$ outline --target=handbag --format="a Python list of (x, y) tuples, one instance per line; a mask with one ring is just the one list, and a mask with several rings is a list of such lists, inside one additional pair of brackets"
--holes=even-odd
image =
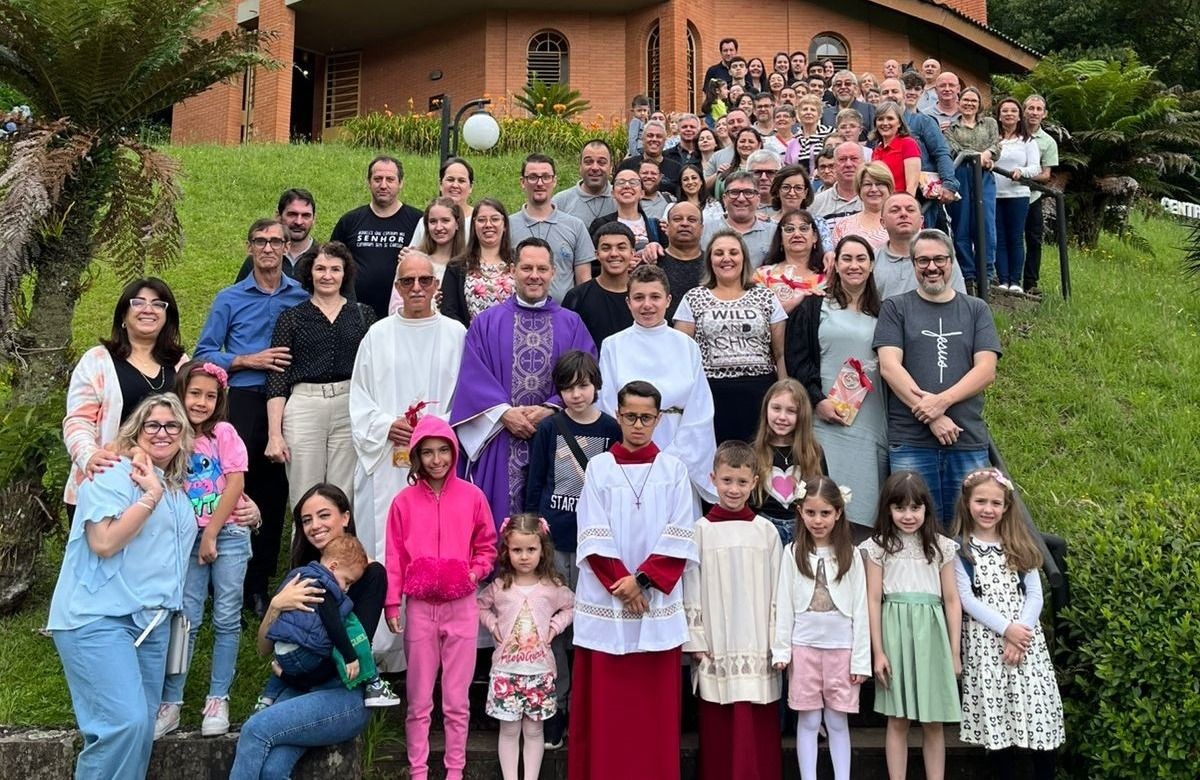
[(191, 624), (182, 611), (173, 612), (170, 619), (170, 633), (168, 642), (166, 662), (166, 674), (171, 675), (184, 674), (188, 671), (190, 664), (190, 654), (189, 649)]

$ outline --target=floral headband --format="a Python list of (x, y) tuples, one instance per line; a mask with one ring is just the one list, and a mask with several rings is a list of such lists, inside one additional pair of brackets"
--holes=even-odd
[(215, 378), (222, 389), (228, 389), (228, 374), (224, 369), (217, 365), (210, 362), (205, 362), (192, 371), (193, 374), (199, 373), (203, 373)]
[[(549, 536), (550, 530), (547, 521), (542, 517), (538, 517), (538, 529), (541, 534)], [(500, 525), (498, 533), (502, 536), (510, 523), (511, 518), (506, 516)]]
[(999, 470), (993, 467), (976, 469), (967, 475), (963, 482), (963, 488), (967, 487), (984, 479), (992, 479), (1002, 486), (1009, 492), (1014, 492), (1015, 489), (1012, 481)]

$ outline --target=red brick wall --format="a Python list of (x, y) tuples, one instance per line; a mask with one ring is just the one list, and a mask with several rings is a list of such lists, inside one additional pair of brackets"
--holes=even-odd
[[(409, 99), (413, 99), (413, 109), (418, 112), (427, 111), (429, 98), (437, 94), (450, 94), (454, 108), (466, 100), (481, 97), (484, 90), (484, 66), (485, 25), (482, 19), (477, 21), (457, 23), (452, 27), (428, 29), (403, 41), (403, 45), (391, 43), (364, 50), (362, 54), (361, 109), (363, 113), (383, 110), (385, 105), (395, 112), (407, 112)], [(429, 74), (435, 70), (442, 70), (443, 76), (439, 81), (430, 81)]]
[[(230, 144), (239, 142), (241, 117), (242, 78), (238, 78), (231, 82), (215, 85), (201, 94), (176, 105), (173, 109), (171, 143), (211, 143)], [(227, 7), (212, 16), (203, 33), (203, 37), (212, 37), (236, 27), (236, 10), (237, 0), (229, 0)]]

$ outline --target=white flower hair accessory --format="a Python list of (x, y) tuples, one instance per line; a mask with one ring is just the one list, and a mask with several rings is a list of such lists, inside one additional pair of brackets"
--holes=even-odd
[(847, 486), (843, 485), (838, 488), (845, 505), (849, 505), (851, 503), (853, 495), (851, 489)]
[(964, 480), (964, 487), (969, 485), (982, 479), (991, 479), (995, 481), (1003, 487), (1009, 492), (1015, 492), (1015, 488), (1013, 482), (998, 469), (993, 467), (988, 467), (975, 470), (969, 474)]

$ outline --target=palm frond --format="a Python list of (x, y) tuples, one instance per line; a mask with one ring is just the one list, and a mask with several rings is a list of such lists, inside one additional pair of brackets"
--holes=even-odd
[(68, 180), (77, 173), (81, 161), (88, 153), (92, 145), (92, 137), (78, 135), (62, 137), (65, 121), (51, 126), (32, 130), (14, 144), (4, 169), (0, 173), (0, 331), (10, 333), (19, 296), (21, 280), (29, 269), (40, 231), (46, 229), (48, 219), (53, 216), (60, 196)]
[(125, 140), (114, 154), (114, 174), (108, 207), (96, 231), (101, 249), (122, 282), (159, 271), (178, 259), (182, 246), (182, 228), (175, 208), (182, 192), (175, 180), (178, 164), (165, 154), (132, 140)]

